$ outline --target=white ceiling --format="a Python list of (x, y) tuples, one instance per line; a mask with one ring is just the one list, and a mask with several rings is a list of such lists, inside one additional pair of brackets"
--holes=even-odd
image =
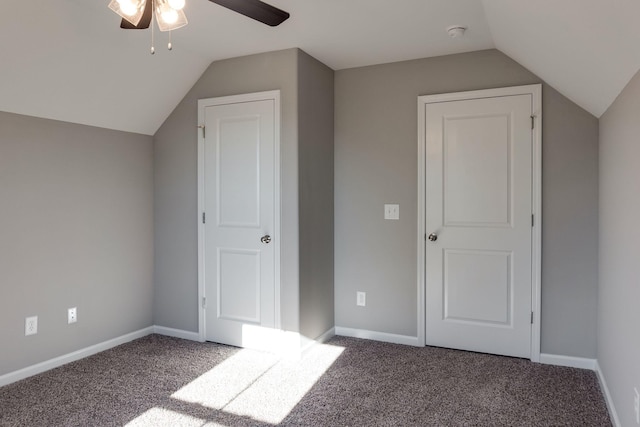
[[(119, 17), (107, 8), (108, 0), (26, 0), (5, 2), (0, 17), (0, 110), (152, 135), (213, 60), (294, 47), (299, 47), (334, 69), (339, 69), (492, 48), (498, 48), (544, 79), (566, 96), (599, 117), (640, 67), (640, 28), (637, 24), (640, 8), (639, 0), (536, 0), (532, 2), (508, 0), (267, 0), (272, 4), (291, 13), (291, 18), (278, 27), (271, 28), (204, 0), (187, 0), (186, 13), (190, 22), (188, 26), (173, 33), (174, 51), (166, 51), (167, 34), (156, 32), (156, 55), (149, 55), (151, 31), (127, 31), (119, 29)], [(469, 27), (464, 39), (450, 39), (445, 32), (446, 27), (459, 24)]]

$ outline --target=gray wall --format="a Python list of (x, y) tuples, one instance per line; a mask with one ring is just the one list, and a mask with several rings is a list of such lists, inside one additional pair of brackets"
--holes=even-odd
[[(0, 112), (0, 343), (0, 375), (69, 353), (152, 325), (153, 217), (152, 137)], [(38, 315), (38, 335), (24, 337), (24, 317)], [(67, 326), (67, 310), (77, 306), (78, 322)]]
[(298, 332), (299, 323), (298, 216), (298, 190), (297, 67), (298, 49), (280, 51), (213, 62), (168, 118), (154, 136), (155, 174), (155, 286), (154, 319), (157, 325), (190, 331), (198, 331), (197, 267), (197, 100), (207, 98), (279, 89), (281, 93), (281, 204), (282, 222), (281, 251), (282, 255), (281, 286), (282, 325), (285, 330)]
[(300, 314), (300, 333), (309, 338), (314, 339), (334, 327), (334, 227), (334, 191), (333, 187), (334, 173), (334, 71), (300, 50), (299, 50), (298, 63), (298, 134), (299, 186)]
[(635, 426), (633, 403), (633, 386), (640, 392), (640, 343), (637, 327), (640, 323), (640, 286), (638, 268), (640, 253), (640, 170), (638, 163), (640, 157), (640, 74), (638, 72), (600, 120), (600, 242), (598, 328), (598, 361), (605, 378), (622, 426)]
[[(417, 335), (416, 291), (417, 198), (417, 99), (420, 95), (539, 83), (539, 78), (497, 50), (477, 52), (336, 71), (335, 81), (335, 294), (336, 326), (355, 328), (409, 336)], [(598, 120), (545, 84), (543, 88), (543, 228), (542, 325), (541, 350), (547, 353), (586, 357), (596, 357), (597, 256), (597, 162)], [(383, 221), (384, 203), (400, 204), (400, 221)], [(356, 307), (356, 291), (367, 291), (367, 307)]]
[(541, 352), (547, 353), (592, 358), (596, 358), (598, 256), (598, 121), (591, 115), (546, 85), (543, 94), (543, 198), (542, 285)]

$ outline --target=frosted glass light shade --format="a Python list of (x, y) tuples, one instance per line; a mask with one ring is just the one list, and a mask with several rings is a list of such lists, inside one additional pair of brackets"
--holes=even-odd
[(144, 13), (146, 2), (148, 0), (135, 0), (125, 1), (111, 0), (108, 7), (124, 19), (129, 22), (133, 25), (138, 25)]
[(155, 16), (159, 29), (164, 32), (174, 30), (182, 27), (188, 24), (186, 16), (183, 10), (176, 10), (172, 8), (166, 3), (159, 1), (155, 11)]

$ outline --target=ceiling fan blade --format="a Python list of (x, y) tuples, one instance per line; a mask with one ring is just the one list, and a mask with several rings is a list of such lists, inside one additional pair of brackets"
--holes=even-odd
[(137, 25), (134, 25), (125, 19), (122, 19), (121, 23), (120, 28), (125, 29), (145, 29), (149, 28), (151, 22), (153, 6), (153, 1), (147, 0), (145, 5), (145, 9), (141, 19)]
[(290, 17), (289, 13), (258, 0), (210, 0), (210, 1), (265, 24), (274, 27), (280, 24)]

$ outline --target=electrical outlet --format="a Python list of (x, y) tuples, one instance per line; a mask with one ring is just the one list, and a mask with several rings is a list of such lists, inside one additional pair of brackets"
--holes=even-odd
[(357, 294), (357, 306), (365, 306), (366, 304), (366, 293), (364, 292), (358, 291)]
[(635, 396), (634, 397), (634, 406), (636, 423), (640, 425), (640, 393), (639, 393), (637, 388), (634, 387)]
[(77, 322), (77, 308), (75, 307), (68, 309), (68, 324), (71, 324)]
[(37, 316), (33, 316), (31, 317), (27, 317), (25, 320), (25, 336), (33, 335), (37, 334), (38, 324), (38, 318)]

